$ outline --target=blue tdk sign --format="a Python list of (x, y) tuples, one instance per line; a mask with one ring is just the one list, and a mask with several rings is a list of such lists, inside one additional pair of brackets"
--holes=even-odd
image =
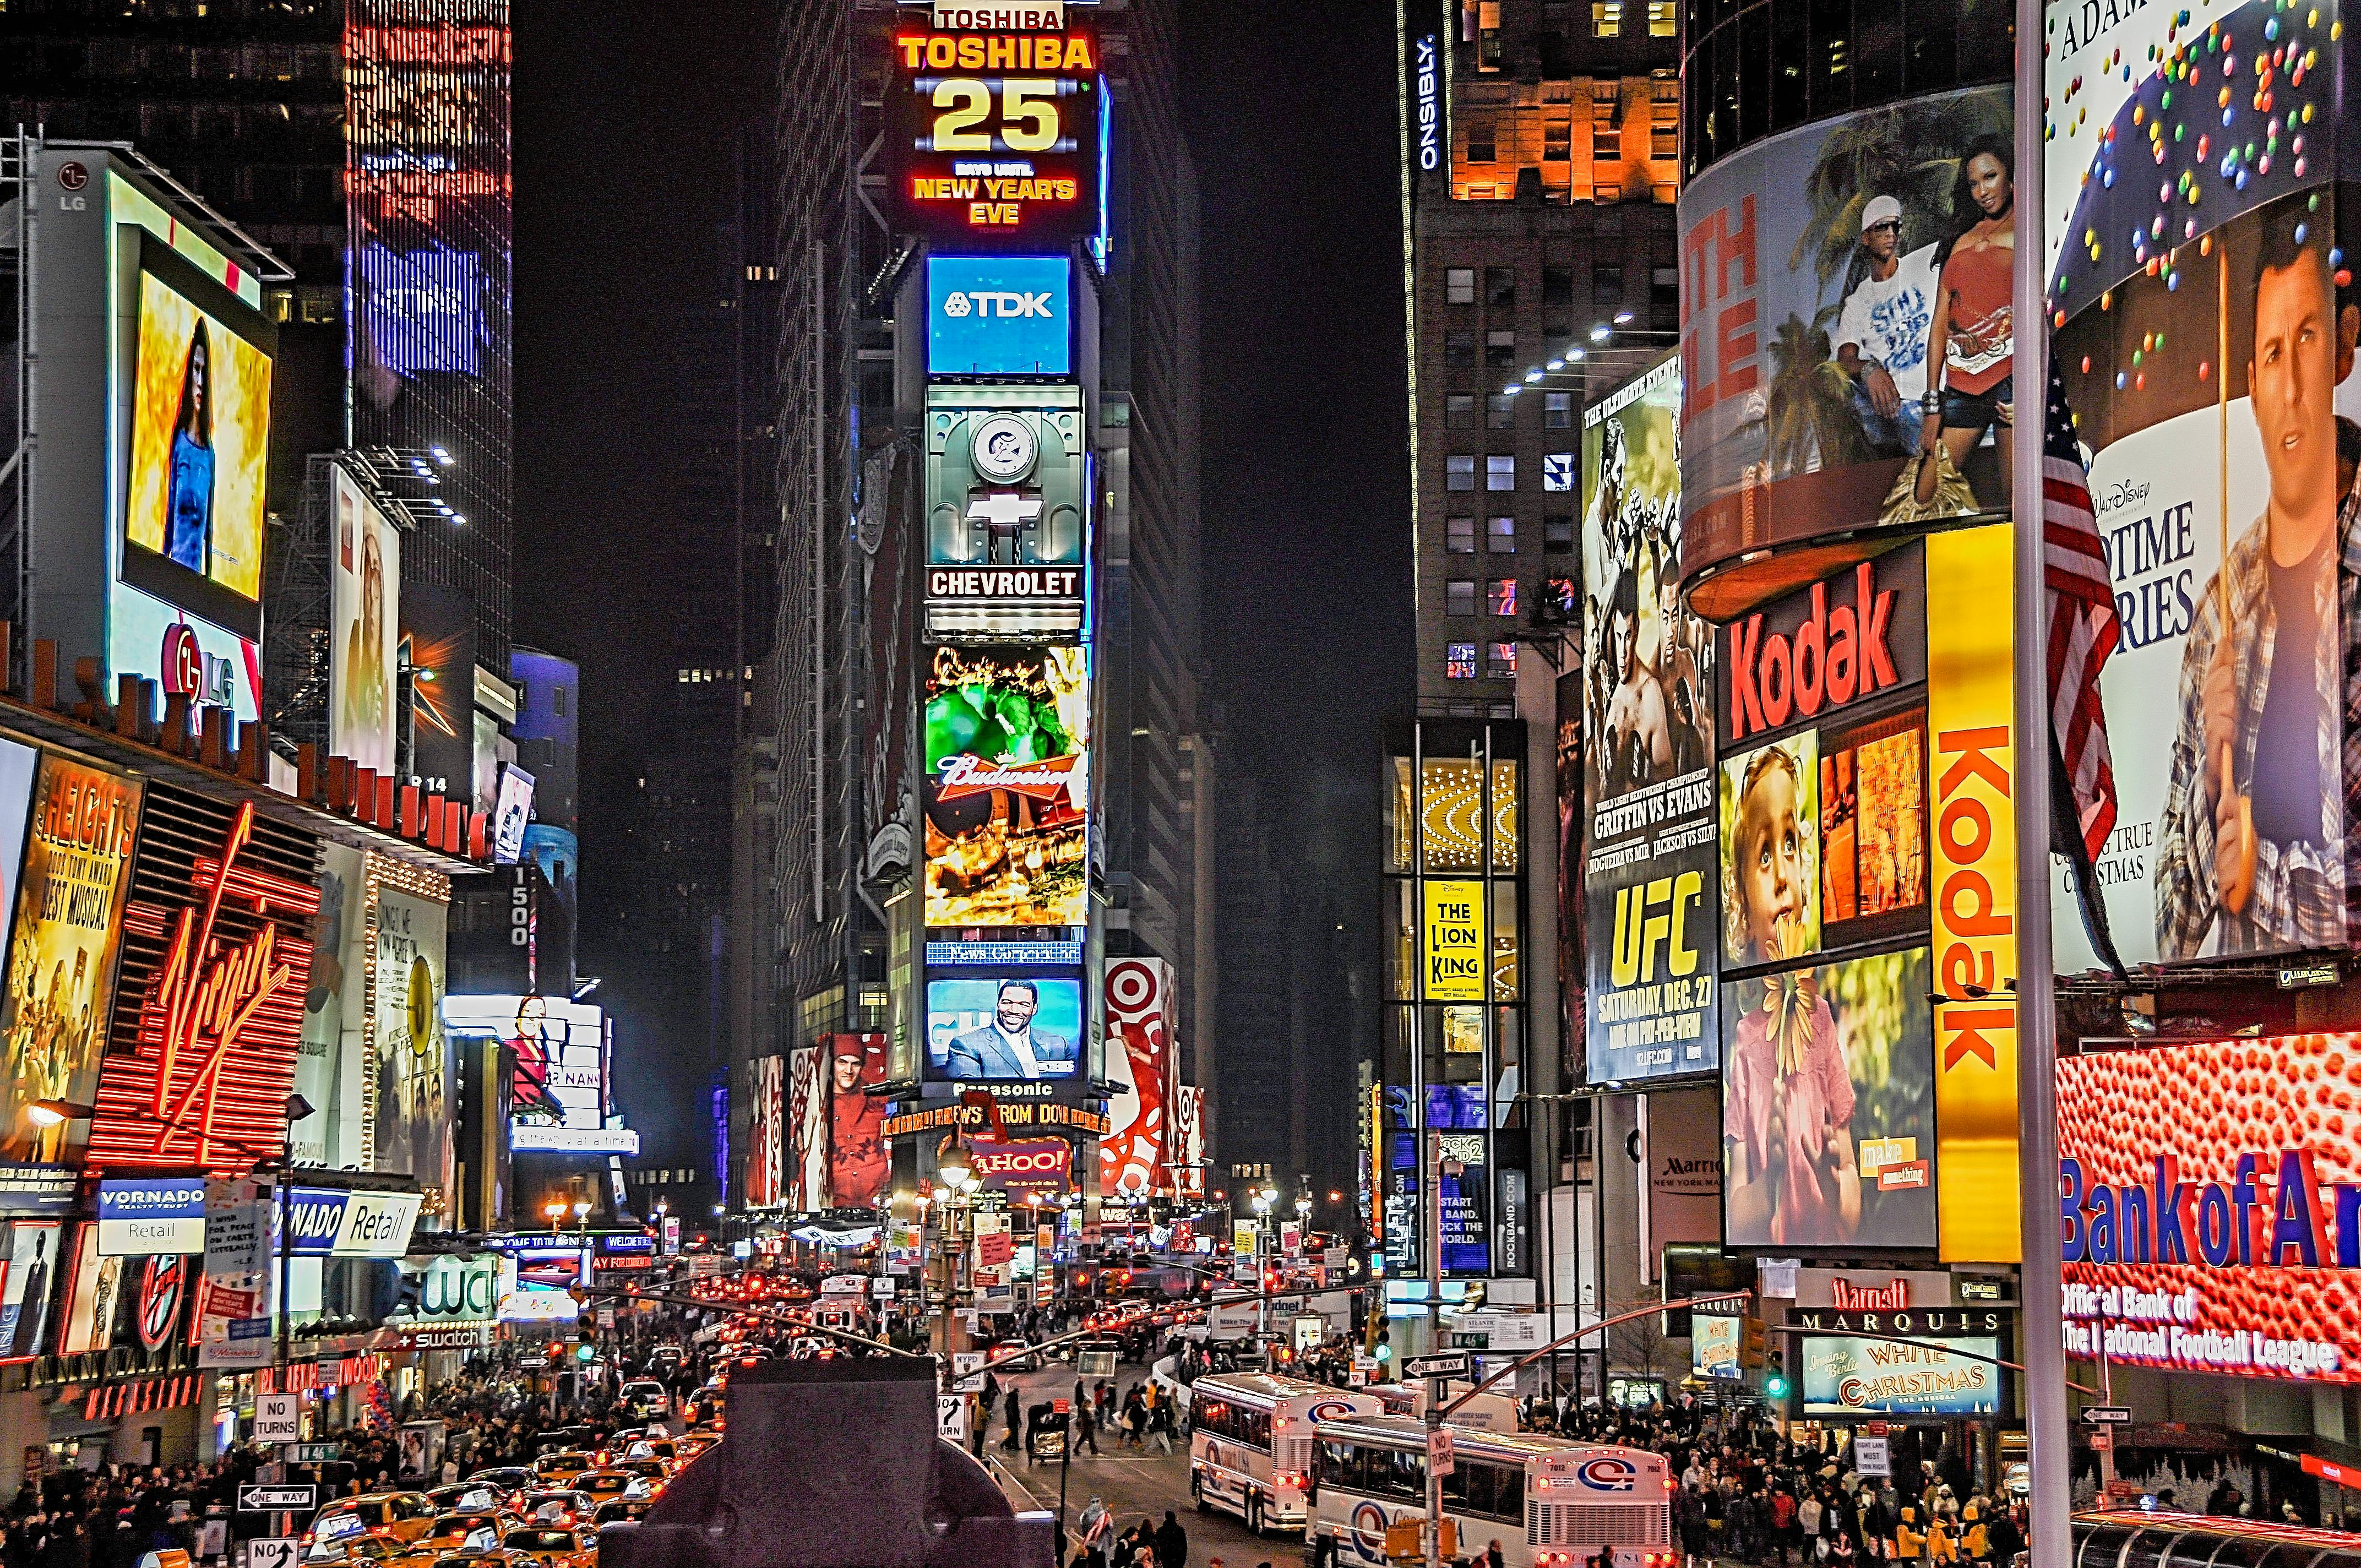
[(1070, 261), (1064, 257), (931, 258), (928, 260), (928, 374), (949, 376), (1062, 376), (1071, 374), (1072, 326)]

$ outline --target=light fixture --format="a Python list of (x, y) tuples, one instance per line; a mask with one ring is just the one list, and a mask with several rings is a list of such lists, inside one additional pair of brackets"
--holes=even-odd
[(287, 1120), (291, 1123), (299, 1122), (308, 1118), (316, 1113), (316, 1108), (301, 1093), (291, 1093), (283, 1103)]
[(586, 1201), (577, 1201), (572, 1206), (572, 1212), (578, 1220), (586, 1220), (591, 1211), (591, 1204)]
[(1598, 323), (1590, 330), (1589, 337), (1593, 343), (1606, 343), (1611, 334), (1611, 329), (1607, 323)]
[(1537, 382), (1542, 378), (1543, 372), (1539, 368), (1530, 370), (1525, 374), (1524, 380), (1528, 383)]
[(1561, 358), (1550, 361), (1547, 367), (1548, 371), (1556, 372), (1564, 368), (1565, 361)]
[(1512, 397), (1520, 393), (1522, 388), (1521, 383), (1513, 383), (1504, 386), (1502, 395)]
[(434, 445), (428, 449), (432, 456), (440, 464), (446, 466), (451, 466), (455, 461), (446, 449), (439, 445)]
[(717, 1218), (724, 1217), (726, 1211), (726, 1204), (717, 1202), (712, 1206), (711, 1212)]
[(1577, 347), (1569, 349), (1566, 357), (1569, 361), (1579, 361), (1585, 358), (1586, 351)]
[(34, 1102), (27, 1107), (27, 1117), (37, 1126), (44, 1128), (55, 1127), (71, 1121), (86, 1120), (94, 1115), (95, 1105), (56, 1099), (45, 1099)]
[(467, 526), (467, 521), (464, 515), (455, 512), (451, 512), (451, 519), (456, 525), (462, 526)]
[(1616, 325), (1627, 325), (1634, 320), (1633, 313), (1628, 310), (1618, 312), (1612, 320)]
[(972, 1179), (972, 1164), (963, 1142), (955, 1139), (950, 1147), (938, 1159), (938, 1173), (947, 1186), (963, 1190)]

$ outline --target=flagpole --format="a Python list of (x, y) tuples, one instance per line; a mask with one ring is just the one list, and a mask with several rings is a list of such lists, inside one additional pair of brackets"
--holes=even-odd
[(2070, 1435), (2062, 1325), (2062, 1256), (2058, 1193), (2055, 1011), (2048, 854), (2051, 795), (2045, 565), (2044, 452), (2048, 386), (2044, 228), (2044, 0), (2017, 0), (2015, 113), (2016, 255), (2013, 316), (2015, 411), (2013, 451), (2015, 814), (2016, 830), (2020, 1265), (2019, 1352), (2026, 1367), (2021, 1385), (2028, 1434), (2029, 1568), (2068, 1568), (2071, 1559)]

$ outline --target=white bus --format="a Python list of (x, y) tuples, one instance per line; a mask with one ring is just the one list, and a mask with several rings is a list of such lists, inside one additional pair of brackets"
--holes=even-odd
[[(1539, 1434), (1475, 1431), (1453, 1425), (1455, 1469), (1442, 1480), (1444, 1516), (1455, 1522), (1459, 1554), (1471, 1560), (1498, 1540), (1508, 1568), (1588, 1568), (1609, 1551), (1612, 1568), (1673, 1568), (1678, 1560), (1671, 1517), (1673, 1480), (1664, 1455), (1631, 1448), (1576, 1443)], [(1425, 1519), (1426, 1433), (1422, 1422), (1392, 1415), (1325, 1420), (1319, 1424), (1314, 1453), (1312, 1517), (1306, 1532), (1314, 1568), (1383, 1568), (1388, 1526)]]
[(1381, 1408), (1372, 1396), (1263, 1372), (1200, 1375), (1190, 1387), (1191, 1491), (1200, 1509), (1221, 1508), (1239, 1515), (1252, 1532), (1304, 1528), (1308, 1517), (1306, 1501), (1315, 1423), (1327, 1420), (1376, 1415)]

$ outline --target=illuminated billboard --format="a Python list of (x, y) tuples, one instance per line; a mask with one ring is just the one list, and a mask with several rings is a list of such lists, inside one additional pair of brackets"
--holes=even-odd
[(1685, 608), (1675, 587), (1682, 533), (1679, 436), (1680, 367), (1668, 360), (1585, 411), (1581, 543), (1585, 565), (1582, 668), (1583, 806), (1588, 820), (1584, 915), (1590, 945), (1587, 973), (1586, 1072), (1594, 1085), (1711, 1070), (1718, 1065), (1713, 974), (1715, 917), (1713, 644), (1708, 627)]
[(444, 1004), (444, 1026), (455, 1036), (498, 1040), (516, 1051), (511, 1146), (518, 1151), (594, 1155), (638, 1153), (639, 1134), (614, 1123), (607, 1113), (609, 1044), (603, 1011), (598, 1007), (555, 998), (529, 995), (446, 996)]
[(1175, 1154), (1172, 1083), (1177, 1058), (1172, 1047), (1177, 1035), (1173, 966), (1157, 958), (1127, 958), (1106, 961), (1104, 989), (1108, 1041), (1106, 1078), (1117, 1087), (1107, 1103), (1114, 1131), (1097, 1146), (1101, 1196), (1143, 1196), (1172, 1190), (1171, 1161)]
[(396, 773), (396, 718), (401, 582), (401, 535), (396, 527), (341, 465), (334, 466), (330, 552), (330, 683), (328, 713), (330, 750), (384, 777)]
[(448, 915), (447, 899), (406, 883), (391, 862), (372, 855), (368, 862), (367, 929), (370, 959), (366, 976), (364, 1044), (373, 1078), (373, 1145), (376, 1170), (411, 1174), (426, 1190), (449, 1192), (455, 1175), (455, 1131), (459, 1114), (455, 1064), (439, 1004), (445, 990)]
[(1800, 1336), (1802, 1414), (1808, 1420), (1991, 1417), (2002, 1414), (2003, 1369), (1993, 1363), (2000, 1358), (1999, 1340), (1992, 1337), (1922, 1338), (1902, 1343), (1893, 1339), (1811, 1334)]
[(929, 979), (927, 987), (926, 1035), (930, 1076), (952, 1080), (1034, 1082), (1073, 1078), (1082, 1069), (1085, 1023), (1082, 980), (1072, 977), (1005, 976), (994, 978)]
[(930, 25), (916, 14), (894, 30), (884, 91), (888, 217), (897, 230), (971, 247), (1053, 247), (1099, 233), (1104, 158), (1100, 45), (1093, 33), (1081, 28), (1027, 31), (1006, 29), (991, 7), (979, 7), (964, 19), (992, 28), (969, 31)]
[(887, 1081), (886, 1036), (873, 1034), (825, 1036), (821, 1043), (826, 1058), (829, 1101), (829, 1190), (832, 1205), (843, 1207), (881, 1207), (891, 1185), (890, 1156), (881, 1134), (887, 1101), (868, 1091)]
[(774, 1208), (781, 1202), (784, 1170), (784, 1148), (785, 1058), (777, 1054), (753, 1058), (750, 1064), (751, 1092), (748, 1158), (744, 1179), (746, 1206), (752, 1208)]
[(927, 259), (928, 371), (933, 376), (1065, 376), (1072, 370), (1071, 260), (1060, 255), (991, 257), (931, 256)]
[(925, 423), (926, 630), (928, 637), (1005, 641), (1076, 632), (1082, 626), (1086, 589), (1090, 475), (1081, 389), (1073, 386), (959, 385), (930, 388)]
[(1089, 710), (1088, 649), (1073, 645), (1007, 651), (938, 649), (924, 691), (925, 926), (957, 929), (974, 938), (1048, 927), (1077, 928), (1088, 924)]
[(2059, 1180), (2068, 1353), (2095, 1358), (2102, 1338), (2112, 1363), (2321, 1383), (2361, 1383), (2361, 1122), (2349, 1108), (2356, 1083), (2361, 1083), (2361, 1034), (2251, 1038), (2118, 1050), (2064, 1058), (2058, 1063)]

